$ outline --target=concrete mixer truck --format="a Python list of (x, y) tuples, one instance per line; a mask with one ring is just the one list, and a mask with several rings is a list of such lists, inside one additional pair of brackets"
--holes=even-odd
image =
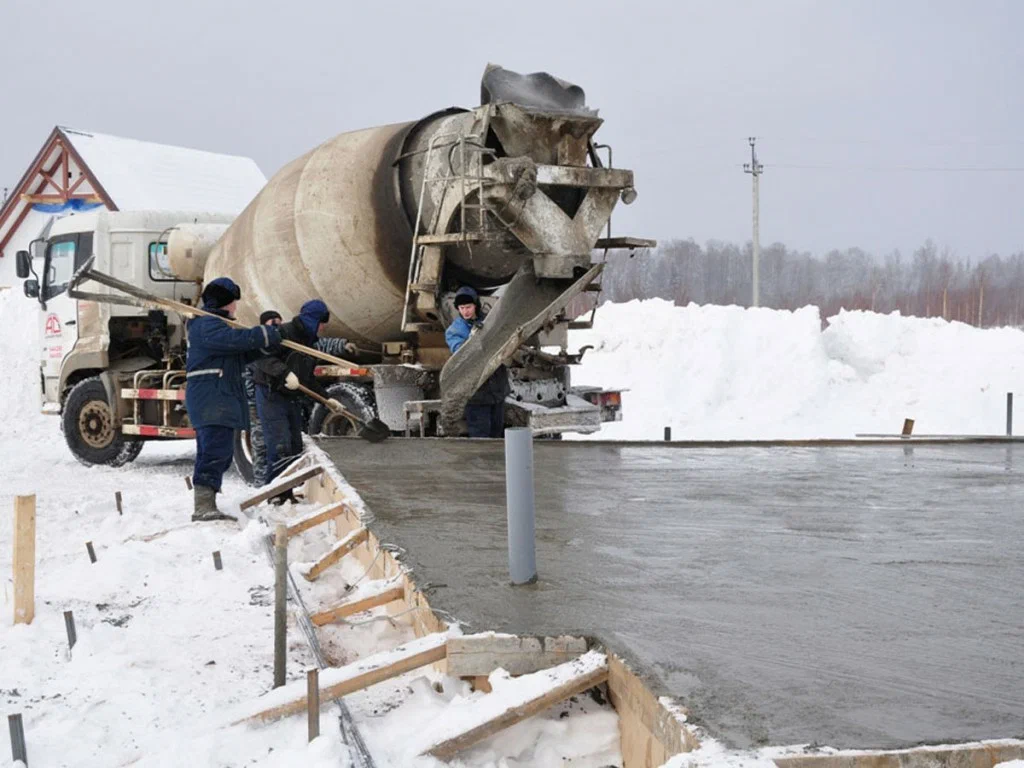
[[(282, 168), (239, 216), (176, 211), (94, 212), (55, 220), (47, 237), (16, 257), (27, 295), (39, 298), (44, 317), (41, 382), (44, 410), (61, 413), (64, 436), (74, 456), (87, 463), (117, 465), (133, 460), (146, 440), (193, 438), (184, 404), (184, 321), (178, 314), (139, 307), (137, 302), (93, 281), (69, 285), (73, 272), (84, 264), (161, 297), (194, 303), (205, 279), (227, 274), (242, 287), (239, 321), (255, 324), (262, 309), (274, 308), (288, 318), (309, 297), (322, 297), (331, 312), (327, 334), (354, 341), (360, 352), (345, 364), (318, 366), (331, 394), (358, 417), (379, 417), (397, 434), (452, 436), (463, 433), (462, 412), (469, 398), (500, 364), (508, 367), (512, 389), (506, 418), (541, 435), (597, 431), (603, 421), (621, 418), (620, 393), (571, 386), (569, 368), (581, 355), (568, 352), (568, 329), (586, 326), (565, 309), (575, 298), (598, 290), (603, 263), (593, 253), (653, 246), (653, 240), (611, 236), (609, 218), (619, 199), (629, 205), (636, 197), (632, 171), (612, 167), (611, 149), (593, 140), (602, 119), (586, 106), (582, 89), (543, 73), (523, 76), (489, 65), (483, 77), (481, 105), (473, 109), (448, 108), (417, 121), (340, 134)], [(454, 316), (452, 295), (464, 283), (476, 287), (489, 314), (483, 329), (451, 356), (444, 341), (444, 329)], [(310, 413), (310, 433), (344, 434), (352, 425), (318, 405)], [(246, 434), (238, 436), (236, 456), (244, 471), (247, 459)]]

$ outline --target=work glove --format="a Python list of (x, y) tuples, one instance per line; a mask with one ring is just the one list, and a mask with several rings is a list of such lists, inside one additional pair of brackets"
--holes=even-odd
[(349, 354), (354, 355), (359, 351), (357, 345), (351, 342), (347, 342), (344, 346), (344, 350)]
[(292, 390), (297, 390), (300, 384), (299, 380), (294, 372), (288, 372), (285, 378), (284, 383), (285, 388)]
[(334, 413), (341, 413), (344, 409), (343, 405), (336, 399), (331, 398), (326, 401), (325, 405)]

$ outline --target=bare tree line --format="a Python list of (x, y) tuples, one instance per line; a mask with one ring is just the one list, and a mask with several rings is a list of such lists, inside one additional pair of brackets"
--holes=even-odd
[[(810, 304), (820, 307), (824, 319), (843, 309), (893, 312), (922, 317), (938, 317), (983, 326), (1024, 325), (1024, 251), (1005, 257), (993, 254), (980, 261), (959, 260), (947, 249), (940, 249), (929, 239), (908, 258), (896, 251), (879, 258), (861, 249), (833, 250), (820, 259), (778, 243), (762, 249), (760, 262), (761, 306), (792, 310)], [(702, 247), (692, 240), (674, 240), (648, 252), (610, 254), (603, 279), (600, 300), (617, 302), (658, 297), (682, 306), (689, 303), (749, 306), (752, 286), (751, 246), (712, 241)]]

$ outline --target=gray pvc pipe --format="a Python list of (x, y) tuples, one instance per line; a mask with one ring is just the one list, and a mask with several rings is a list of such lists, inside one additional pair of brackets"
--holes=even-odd
[(510, 428), (505, 430), (505, 453), (509, 570), (512, 584), (517, 585), (537, 582), (537, 575), (535, 548), (535, 518), (533, 452), (533, 439), (532, 430), (528, 428)]

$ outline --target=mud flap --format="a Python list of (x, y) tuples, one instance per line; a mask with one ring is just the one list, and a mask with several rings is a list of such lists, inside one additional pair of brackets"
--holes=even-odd
[(441, 371), (440, 380), (442, 394), (441, 425), (446, 434), (456, 434), (466, 405), (472, 396), (500, 365), (508, 361), (518, 348), (561, 312), (567, 304), (597, 278), (605, 264), (596, 264), (575, 282), (568, 280), (537, 279), (532, 262), (528, 262), (519, 269), (495, 307), (488, 315), (482, 328), (471, 336), (447, 362)]

